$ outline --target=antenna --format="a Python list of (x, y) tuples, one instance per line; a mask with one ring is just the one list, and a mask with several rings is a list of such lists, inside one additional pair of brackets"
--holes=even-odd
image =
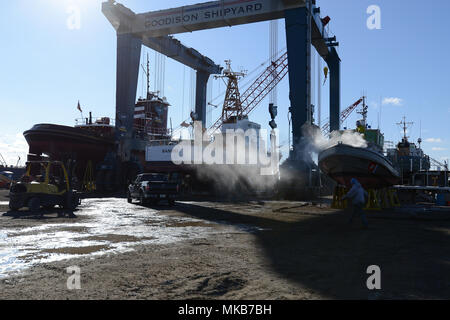
[(402, 121), (399, 123), (396, 124), (400, 126), (401, 126), (403, 130), (404, 134), (404, 140), (407, 141), (408, 137), (406, 134), (408, 128), (409, 128), (415, 123), (413, 122), (406, 122), (406, 116), (404, 116)]
[(364, 123), (367, 124), (367, 118), (368, 110), (368, 106), (366, 104), (366, 96), (363, 96), (363, 105), (361, 110), (359, 111), (357, 111), (357, 113), (362, 115), (363, 117)]
[(149, 55), (147, 52), (147, 66), (145, 70), (143, 63), (141, 66), (147, 78), (147, 99), (149, 99), (150, 89), (150, 64)]
[(149, 55), (147, 52), (147, 100), (150, 92), (150, 64)]
[(420, 150), (421, 148), (422, 138), (421, 123), (421, 119), (420, 122), (420, 135), (418, 140), (419, 148)]

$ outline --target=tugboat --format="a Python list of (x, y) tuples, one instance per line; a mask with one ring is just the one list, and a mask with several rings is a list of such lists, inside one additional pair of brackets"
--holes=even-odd
[(119, 147), (117, 137), (122, 129), (115, 124), (115, 120), (107, 117), (94, 118), (90, 112), (88, 118), (77, 119), (74, 127), (52, 124), (37, 124), (23, 133), (29, 145), (28, 161), (40, 161), (44, 157), (51, 161), (61, 161), (65, 163), (70, 160), (75, 161), (75, 167), (71, 168), (71, 173), (81, 188), (85, 182), (95, 182), (98, 190), (111, 191), (127, 185), (134, 179), (136, 175), (143, 171), (145, 164), (145, 150), (150, 141), (171, 139), (171, 131), (167, 128), (169, 104), (165, 97), (161, 99), (157, 93), (150, 92), (149, 80), (147, 82), (147, 98), (139, 98), (135, 106), (133, 136), (130, 161), (125, 163), (118, 160), (117, 153)]
[(339, 184), (347, 187), (351, 186), (350, 182), (352, 178), (356, 178), (366, 189), (377, 189), (391, 186), (397, 184), (400, 179), (400, 175), (391, 162), (383, 155), (384, 140), (384, 136), (379, 129), (373, 129), (368, 126), (367, 121), (368, 106), (366, 105), (364, 96), (362, 111), (357, 112), (364, 117), (356, 123), (357, 127), (355, 131), (364, 136), (368, 146), (364, 148), (358, 147), (354, 147), (340, 143), (319, 153), (319, 166), (322, 171)]

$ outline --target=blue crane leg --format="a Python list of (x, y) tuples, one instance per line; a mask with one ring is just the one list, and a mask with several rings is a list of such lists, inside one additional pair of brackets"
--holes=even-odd
[(196, 100), (195, 111), (197, 114), (198, 118), (197, 120), (202, 122), (203, 128), (206, 128), (206, 109), (207, 101), (206, 103), (207, 95), (207, 85), (210, 75), (209, 73), (203, 71), (197, 70), (196, 85)]
[(116, 90), (116, 125), (119, 129), (122, 127), (126, 129), (125, 137), (130, 138), (132, 133), (134, 117), (134, 109), (136, 101), (137, 86), (138, 80), (142, 40), (134, 37), (130, 34), (117, 34), (117, 67)]
[(340, 130), (340, 59), (335, 48), (330, 48), (329, 54), (326, 60), (330, 70), (330, 131)]
[(290, 95), (292, 118), (293, 150), (292, 158), (301, 160), (299, 147), (302, 136), (302, 127), (308, 120), (307, 109), (308, 111), (310, 85), (308, 75), (308, 63), (310, 48), (309, 28), (310, 24), (307, 7), (292, 9), (285, 11), (286, 30), (288, 59)]

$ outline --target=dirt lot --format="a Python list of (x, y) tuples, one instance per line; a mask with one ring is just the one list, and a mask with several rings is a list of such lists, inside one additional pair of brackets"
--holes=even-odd
[[(450, 298), (450, 211), (445, 209), (407, 208), (390, 212), (369, 213), (370, 228), (363, 231), (358, 220), (351, 226), (347, 225), (348, 213), (314, 205), (297, 202), (269, 201), (251, 201), (243, 203), (223, 202), (180, 202), (173, 208), (163, 205), (156, 207), (144, 207), (127, 204), (125, 199), (85, 199), (75, 219), (57, 218), (57, 212), (50, 212), (42, 218), (30, 215), (25, 210), (18, 215), (9, 213), (4, 192), (0, 198), (0, 299), (423, 299)], [(375, 292), (367, 289), (366, 281), (369, 276), (365, 271), (369, 265), (380, 265), (382, 289)], [(68, 275), (65, 268), (78, 265), (81, 271), (81, 290), (67, 290)]]

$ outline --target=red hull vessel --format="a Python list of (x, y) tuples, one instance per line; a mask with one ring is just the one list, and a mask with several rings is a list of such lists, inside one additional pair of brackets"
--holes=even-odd
[(96, 130), (90, 130), (80, 127), (73, 127), (50, 124), (37, 124), (31, 129), (23, 133), (30, 147), (30, 154), (35, 155), (45, 154), (54, 159), (71, 159), (79, 161), (93, 161), (97, 162), (102, 161), (107, 153), (113, 151), (115, 146), (114, 141), (114, 127), (99, 125)]
[(118, 144), (117, 133), (123, 129), (115, 126), (114, 120), (107, 118), (92, 119), (92, 116), (82, 120), (74, 127), (51, 124), (38, 124), (23, 133), (29, 145), (29, 160), (39, 160), (43, 155), (47, 156), (52, 160), (60, 161), (75, 160), (75, 166), (72, 171), (73, 175), (78, 179), (80, 189), (87, 183), (95, 181), (98, 189), (116, 189), (130, 182), (136, 175), (142, 171), (145, 165), (145, 148), (151, 140), (165, 140), (170, 139), (170, 134), (167, 129), (167, 116), (169, 104), (165, 99), (161, 99), (150, 92), (146, 99), (139, 99), (135, 106), (134, 119), (133, 138), (130, 159), (124, 161), (118, 158)]

